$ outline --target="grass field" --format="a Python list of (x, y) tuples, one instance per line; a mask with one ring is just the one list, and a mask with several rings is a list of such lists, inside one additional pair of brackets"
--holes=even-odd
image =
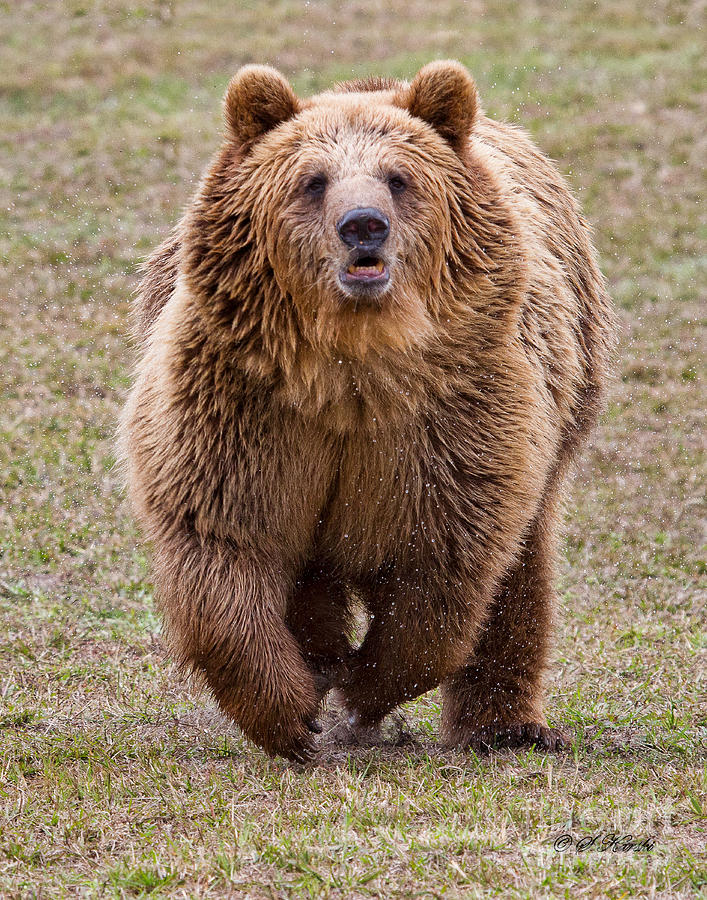
[[(449, 0), (214, 2), (0, 2), (0, 372), (0, 895), (11, 898), (77, 896), (136, 897), (694, 897), (707, 889), (705, 859), (706, 775), (704, 493), (703, 366), (705, 279), (704, 161), (706, 157), (704, 7), (700, 2)], [(458, 57), (474, 72), (488, 113), (525, 125), (568, 176), (595, 227), (601, 257), (624, 327), (609, 407), (576, 476), (568, 506), (561, 578), (562, 603), (549, 701), (549, 718), (575, 731), (575, 749), (562, 757), (505, 752), (484, 758), (441, 751), (434, 738), (440, 710), (434, 693), (404, 708), (413, 743), (349, 750), (324, 742), (318, 766), (302, 771), (263, 756), (217, 713), (210, 699), (179, 679), (162, 650), (144, 549), (117, 485), (113, 453), (115, 420), (129, 385), (128, 309), (138, 261), (168, 232), (220, 139), (220, 98), (230, 75), (245, 61), (269, 62), (282, 68), (303, 94), (345, 77), (376, 72), (407, 77), (435, 57)], [(556, 837), (612, 833), (654, 839), (653, 850), (553, 849)]]

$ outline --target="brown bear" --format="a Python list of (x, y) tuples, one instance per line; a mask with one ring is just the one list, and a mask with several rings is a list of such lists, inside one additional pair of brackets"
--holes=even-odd
[[(178, 227), (147, 262), (135, 312), (143, 350), (120, 430), (131, 500), (152, 548), (156, 592), (176, 658), (204, 675), (221, 708), (265, 751), (301, 761), (312, 756), (320, 699), (336, 687), (352, 723), (370, 727), (402, 702), (442, 685), (442, 734), (449, 745), (474, 748), (531, 743), (554, 750), (567, 739), (545, 723), (542, 694), (553, 608), (553, 560), (561, 484), (600, 407), (616, 326), (586, 224), (558, 171), (520, 129), (492, 121), (481, 112), (473, 79), (458, 62), (436, 62), (423, 67), (411, 83), (382, 79), (349, 82), (309, 99), (299, 99), (281, 74), (266, 66), (246, 66), (235, 75), (225, 97), (226, 136)], [(351, 638), (352, 610), (362, 603), (371, 622), (359, 647)]]

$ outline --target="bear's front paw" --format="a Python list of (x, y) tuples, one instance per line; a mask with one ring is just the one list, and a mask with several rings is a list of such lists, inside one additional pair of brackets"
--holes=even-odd
[(316, 754), (316, 746), (313, 735), (321, 732), (322, 728), (318, 721), (313, 717), (297, 729), (277, 729), (276, 733), (268, 736), (261, 744), (264, 750), (271, 756), (281, 756), (293, 762), (304, 764), (311, 762)]
[(572, 744), (571, 737), (561, 730), (536, 722), (516, 723), (480, 726), (475, 728), (466, 727), (450, 737), (447, 742), (452, 747), (472, 750), (478, 753), (486, 753), (493, 750), (534, 745), (538, 749), (553, 752), (561, 752), (570, 749)]
[(317, 749), (314, 736), (321, 733), (323, 729), (317, 717), (319, 704), (311, 703), (297, 710), (291, 706), (288, 716), (283, 709), (260, 710), (260, 716), (253, 717), (249, 723), (239, 723), (244, 732), (269, 755), (273, 757), (280, 756), (294, 762), (304, 764), (313, 760)]

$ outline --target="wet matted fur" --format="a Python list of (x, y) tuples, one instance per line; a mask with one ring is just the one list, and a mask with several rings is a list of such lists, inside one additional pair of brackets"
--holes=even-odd
[[(615, 329), (613, 315), (586, 224), (558, 171), (520, 130), (484, 117), (471, 76), (456, 62), (426, 65), (410, 84), (386, 79), (350, 83), (308, 99), (297, 98), (284, 77), (270, 67), (248, 66), (235, 75), (225, 98), (227, 133), (181, 223), (146, 264), (134, 316), (141, 347), (136, 379), (121, 422), (121, 442), (132, 503), (152, 548), (154, 581), (173, 651), (183, 663), (203, 673), (222, 709), (266, 752), (301, 760), (311, 754), (318, 706), (325, 692), (335, 686), (355, 723), (370, 726), (403, 701), (442, 684), (444, 739), (451, 744), (474, 747), (531, 741), (555, 748), (564, 738), (545, 726), (542, 679), (547, 662), (553, 604), (553, 564), (562, 482), (600, 408)], [(391, 223), (383, 251), (390, 281), (374, 298), (351, 295), (340, 278), (349, 252), (336, 230), (343, 214), (354, 208), (374, 208)], [(360, 647), (349, 643), (352, 599), (364, 603), (372, 621)]]

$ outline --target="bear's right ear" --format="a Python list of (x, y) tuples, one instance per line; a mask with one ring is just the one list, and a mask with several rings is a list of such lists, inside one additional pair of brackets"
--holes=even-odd
[(224, 101), (224, 113), (227, 124), (232, 134), (243, 148), (247, 149), (260, 137), (279, 124), (295, 115), (300, 109), (300, 104), (290, 85), (281, 73), (272, 67), (259, 65), (248, 65), (241, 68), (232, 79), (227, 89)]

